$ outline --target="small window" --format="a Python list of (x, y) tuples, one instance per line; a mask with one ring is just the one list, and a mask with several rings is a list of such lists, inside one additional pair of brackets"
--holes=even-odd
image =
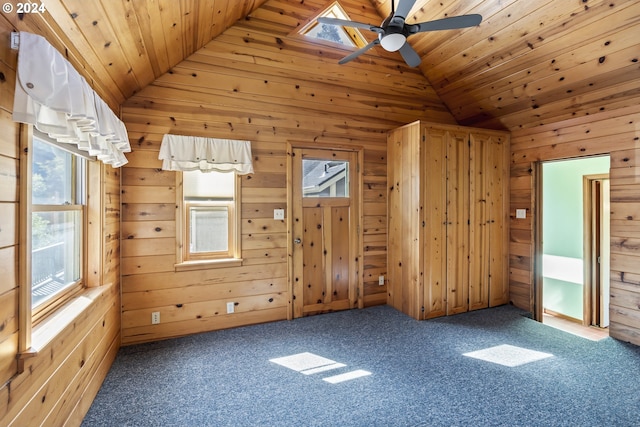
[[(323, 24), (319, 24), (315, 18), (312, 23), (300, 29), (300, 33), (306, 36), (343, 45), (345, 46), (358, 48), (363, 47), (368, 43), (356, 28)], [(351, 20), (342, 7), (336, 1), (328, 8), (318, 15), (318, 17), (324, 17), (341, 19), (346, 20)]]
[(183, 173), (183, 218), (185, 226), (183, 248), (183, 261), (213, 260), (239, 257), (239, 243), (236, 232), (238, 226), (237, 209), (238, 179), (234, 173), (188, 171)]
[(344, 161), (302, 159), (303, 179), (303, 197), (349, 197), (349, 162)]
[(82, 286), (83, 276), (83, 244), (86, 189), (86, 160), (47, 142), (45, 137), (34, 135), (32, 143), (31, 204), (32, 217), (31, 230), (31, 286), (32, 310), (36, 315), (56, 303), (66, 295)]

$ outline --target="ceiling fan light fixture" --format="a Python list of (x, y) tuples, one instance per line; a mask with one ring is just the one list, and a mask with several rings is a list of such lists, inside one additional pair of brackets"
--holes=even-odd
[(405, 44), (406, 40), (406, 36), (401, 33), (391, 33), (393, 34), (381, 35), (380, 38), (380, 43), (382, 47), (386, 50), (390, 52), (394, 52), (398, 50)]

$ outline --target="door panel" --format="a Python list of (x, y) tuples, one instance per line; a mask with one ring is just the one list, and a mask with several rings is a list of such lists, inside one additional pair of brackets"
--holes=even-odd
[(324, 270), (325, 260), (323, 253), (323, 209), (319, 207), (315, 208), (305, 208), (303, 211), (303, 220), (304, 228), (302, 241), (304, 242), (303, 261), (303, 298), (305, 306), (324, 303), (323, 295), (325, 279), (325, 274)]
[(583, 296), (583, 325), (604, 327), (608, 326), (610, 279), (610, 246), (606, 243), (610, 242), (610, 192), (608, 175), (601, 174), (599, 175), (587, 175), (583, 177), (584, 194), (583, 209), (585, 213), (584, 225), (585, 245), (584, 253), (585, 271), (585, 288)]
[(450, 131), (447, 140), (447, 233), (447, 316), (468, 311), (469, 289), (469, 259), (467, 254), (469, 245), (469, 146), (466, 133), (457, 134)]
[(447, 315), (447, 223), (446, 204), (447, 199), (446, 188), (441, 181), (447, 174), (446, 155), (447, 146), (446, 134), (435, 129), (431, 129), (425, 132), (426, 140), (424, 147), (424, 195), (425, 222), (423, 227), (424, 251), (423, 268), (424, 272), (424, 302), (425, 308), (424, 319)]
[(331, 265), (331, 273), (332, 281), (328, 282), (332, 285), (331, 294), (332, 301), (349, 300), (349, 267), (348, 263), (349, 255), (349, 239), (345, 237), (349, 235), (350, 231), (349, 226), (349, 208), (345, 207), (339, 207), (330, 209), (331, 239), (332, 254)]
[(491, 201), (488, 205), (489, 245), (489, 306), (492, 307), (509, 303), (509, 276), (508, 267), (509, 263), (508, 252), (509, 241), (507, 228), (508, 222), (506, 214), (509, 210), (508, 191), (509, 169), (509, 151), (505, 147), (505, 142), (503, 138), (491, 137), (489, 147), (487, 164), (488, 194)]
[(469, 297), (469, 311), (488, 307), (489, 301), (489, 255), (490, 227), (487, 210), (487, 201), (490, 196), (489, 192), (486, 166), (489, 162), (490, 141), (487, 136), (473, 133), (470, 136), (471, 149), (470, 174), (470, 199), (473, 204), (470, 221), (471, 225), (470, 232), (470, 274)]

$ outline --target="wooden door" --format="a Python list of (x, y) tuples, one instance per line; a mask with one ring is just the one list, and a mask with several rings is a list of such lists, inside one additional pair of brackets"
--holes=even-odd
[(446, 157), (447, 165), (446, 181), (447, 203), (447, 226), (446, 230), (447, 236), (447, 315), (456, 314), (468, 311), (469, 291), (469, 214), (470, 210), (469, 197), (469, 147), (468, 132), (447, 132), (447, 153)]
[(422, 245), (420, 223), (422, 212), (422, 202), (419, 198), (422, 178), (421, 159), (421, 146), (420, 142), (421, 128), (419, 124), (415, 123), (394, 130), (388, 134), (388, 167), (387, 171), (388, 193), (388, 231), (387, 244), (388, 304), (404, 313), (417, 319), (422, 319), (423, 313), (421, 250)]
[(426, 127), (423, 151), (424, 161), (422, 169), (423, 196), (424, 204), (423, 241), (424, 300), (424, 318), (427, 319), (447, 315), (447, 193), (444, 179), (447, 173), (446, 155), (447, 151), (447, 131)]
[(489, 243), (489, 307), (507, 304), (509, 300), (509, 213), (510, 206), (509, 195), (510, 164), (509, 141), (507, 137), (497, 136), (491, 136), (488, 148), (487, 179), (488, 193), (488, 207)]
[(604, 328), (608, 326), (610, 283), (610, 230), (610, 195), (609, 174), (583, 175), (583, 231), (584, 239), (583, 243), (584, 273), (583, 312), (583, 326), (597, 326)]
[(469, 310), (472, 310), (508, 303), (508, 236), (507, 232), (508, 192), (508, 169), (509, 165), (508, 140), (500, 136), (473, 132), (470, 136), (470, 179), (471, 183), (470, 194), (471, 203), (470, 256)]
[(294, 148), (292, 162), (292, 204), (293, 208), (292, 235), (294, 317), (299, 317), (333, 311), (348, 309), (358, 306), (359, 264), (358, 247), (360, 246), (358, 165), (356, 152), (348, 151)]
[(471, 214), (470, 221), (471, 225), (470, 232), (470, 257), (469, 309), (474, 310), (489, 307), (489, 257), (490, 223), (488, 217), (489, 186), (487, 168), (490, 152), (490, 136), (474, 133), (470, 137), (470, 188)]

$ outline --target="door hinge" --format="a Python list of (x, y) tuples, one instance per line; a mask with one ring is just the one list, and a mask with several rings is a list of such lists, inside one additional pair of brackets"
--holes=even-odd
[[(426, 142), (426, 135), (423, 134), (422, 137), (422, 142)], [(423, 309), (424, 311), (424, 308)]]

